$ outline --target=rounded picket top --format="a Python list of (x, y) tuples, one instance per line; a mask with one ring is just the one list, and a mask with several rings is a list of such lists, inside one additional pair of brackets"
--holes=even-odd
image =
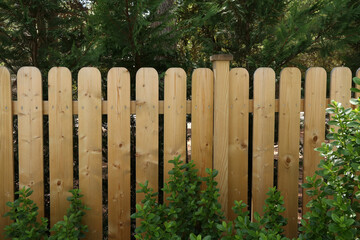
[(107, 79), (111, 79), (110, 78), (111, 75), (122, 74), (130, 75), (130, 73), (127, 68), (121, 67), (113, 67), (108, 71), (107, 75)]
[(286, 67), (284, 68), (280, 71), (280, 76), (284, 74), (293, 74), (297, 76), (300, 74), (301, 77), (301, 72), (299, 68), (295, 67)]
[(174, 73), (174, 72), (178, 73), (178, 74), (183, 76), (185, 74), (186, 77), (186, 73), (184, 69), (183, 68), (173, 67), (174, 68), (170, 68), (166, 70), (165, 75), (166, 76), (168, 74)]
[(50, 76), (50, 74), (57, 74), (55, 73), (59, 72), (67, 74), (70, 74), (71, 76), (71, 71), (66, 67), (52, 67), (50, 70), (48, 75)]

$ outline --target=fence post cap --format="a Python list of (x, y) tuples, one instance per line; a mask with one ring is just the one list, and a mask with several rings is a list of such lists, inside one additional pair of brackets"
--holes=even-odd
[(232, 61), (233, 59), (233, 55), (231, 54), (218, 54), (210, 56), (210, 61)]

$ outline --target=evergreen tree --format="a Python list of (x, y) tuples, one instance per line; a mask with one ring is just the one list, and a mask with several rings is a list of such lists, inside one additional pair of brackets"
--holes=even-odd
[(175, 17), (172, 10), (172, 0), (151, 0), (127, 0), (123, 1), (111, 0), (104, 0), (94, 3), (94, 14), (91, 24), (94, 25), (98, 33), (98, 49), (101, 59), (99, 63), (104, 70), (108, 70), (111, 66), (119, 66), (126, 67), (134, 76), (136, 71), (142, 67), (155, 67), (160, 73), (165, 71), (169, 67), (177, 65), (177, 55), (176, 46), (179, 33), (175, 31)]
[(209, 65), (208, 58), (213, 53), (228, 52), (234, 55), (234, 65), (245, 67), (252, 73), (257, 67), (271, 67), (278, 71), (281, 67), (294, 65), (308, 67), (309, 55), (315, 55), (319, 59), (326, 61), (336, 59), (341, 62), (341, 57), (336, 58), (344, 50), (352, 46), (356, 47), (360, 36), (357, 32), (359, 22), (360, 2), (353, 0), (308, 0), (304, 1), (290, 0), (265, 0), (261, 1), (253, 0), (213, 0), (209, 1), (203, 0), (196, 1), (186, 0), (178, 0), (178, 15), (179, 26), (186, 30), (181, 46), (184, 52), (189, 52), (192, 59), (199, 62), (204, 62), (204, 65)]
[(0, 0), (0, 50), (1, 54), (0, 59), (5, 65), (15, 73), (21, 66), (35, 66), (41, 69), (43, 74), (53, 66), (66, 66), (73, 70), (87, 63), (82, 57), (87, 53), (94, 43), (93, 41), (86, 41), (86, 22), (89, 9), (86, 7), (86, 2), (79, 0), (72, 0), (68, 1), (62, 0)]

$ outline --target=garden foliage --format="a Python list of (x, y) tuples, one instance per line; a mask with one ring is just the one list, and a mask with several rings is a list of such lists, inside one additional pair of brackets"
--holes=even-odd
[[(332, 115), (332, 120), (328, 122), (332, 127), (327, 137), (332, 141), (326, 144), (324, 142), (321, 147), (316, 149), (324, 158), (319, 165), (319, 169), (313, 177), (307, 177), (307, 183), (303, 184), (303, 187), (309, 189), (305, 192), (313, 198), (306, 206), (311, 210), (303, 217), (301, 231), (301, 239), (360, 239), (360, 222), (358, 217), (360, 213), (360, 193), (359, 189), (360, 185), (359, 177), (360, 167), (360, 99), (352, 99), (350, 103), (358, 107), (354, 109), (350, 108), (346, 109), (339, 103), (333, 100), (326, 112)], [(354, 78), (355, 84), (360, 84), (360, 78)], [(351, 91), (360, 92), (360, 90), (353, 88)]]
[(218, 190), (216, 187), (217, 183), (214, 179), (217, 174), (216, 170), (207, 169), (208, 176), (203, 178), (198, 176), (193, 162), (185, 163), (177, 157), (173, 160), (169, 161), (175, 165), (169, 173), (169, 180), (163, 189), (168, 201), (163, 204), (158, 203), (157, 198), (158, 193), (154, 193), (153, 190), (148, 188), (147, 182), (143, 185), (141, 190), (137, 191), (145, 194), (145, 198), (142, 202), (142, 205), (136, 204), (137, 212), (131, 217), (141, 219), (141, 225), (137, 228), (135, 237), (139, 239), (174, 239), (187, 239), (191, 233), (209, 235), (214, 239), (218, 239), (221, 233), (217, 229), (217, 225), (224, 219), (221, 207), (217, 200), (219, 196)]
[(247, 205), (241, 202), (235, 202), (234, 212), (238, 214), (238, 216), (234, 223), (224, 221), (223, 213), (220, 205), (218, 201), (219, 194), (215, 178), (218, 171), (206, 169), (208, 176), (202, 178), (197, 175), (197, 170), (193, 162), (185, 163), (177, 157), (169, 162), (174, 164), (173, 168), (169, 173), (169, 181), (163, 189), (168, 201), (162, 204), (158, 203), (157, 198), (158, 193), (154, 193), (153, 190), (148, 188), (147, 181), (138, 192), (145, 193), (145, 198), (141, 204), (136, 204), (137, 212), (131, 217), (141, 219), (141, 225), (137, 228), (135, 238), (141, 239), (221, 239), (227, 240), (232, 239), (282, 239), (282, 226), (286, 225), (286, 221), (280, 214), (285, 210), (283, 206), (283, 198), (275, 188), (270, 189), (264, 210), (264, 217), (255, 212), (255, 221), (251, 223), (249, 213), (250, 212), (246, 211)]
[(38, 207), (32, 200), (28, 199), (33, 192), (30, 188), (24, 188), (17, 192), (19, 196), (14, 202), (8, 202), (6, 206), (10, 207), (10, 211), (5, 214), (4, 217), (11, 217), (9, 218), (15, 222), (5, 227), (5, 234), (7, 239), (26, 240), (36, 240), (40, 239), (59, 240), (76, 240), (85, 237), (84, 233), (88, 231), (87, 226), (81, 224), (81, 220), (88, 208), (82, 203), (80, 199), (82, 196), (79, 189), (70, 190), (72, 196), (67, 199), (70, 203), (70, 207), (64, 217), (64, 220), (57, 222), (50, 230), (52, 236), (48, 237), (49, 230), (48, 229), (48, 219), (41, 217), (41, 221), (37, 223)]

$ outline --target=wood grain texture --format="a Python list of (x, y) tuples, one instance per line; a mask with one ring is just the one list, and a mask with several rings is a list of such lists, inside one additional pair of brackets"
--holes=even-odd
[(212, 153), (213, 147), (213, 73), (210, 69), (204, 68), (195, 69), (192, 76), (192, 114), (191, 118), (192, 122), (191, 150), (192, 148), (191, 158), (194, 162), (199, 170), (198, 174), (203, 177), (207, 176), (205, 169), (213, 167), (213, 157)]
[[(170, 68), (165, 72), (164, 101), (164, 183), (168, 182), (169, 172), (173, 167), (173, 164), (169, 163), (168, 161), (173, 159), (181, 154), (180, 160), (186, 161), (186, 74), (184, 70), (180, 68)], [(164, 197), (166, 201), (166, 194)]]
[(83, 199), (84, 204), (91, 208), (91, 210), (87, 211), (83, 219), (83, 223), (89, 227), (89, 231), (86, 235), (86, 239), (102, 239), (102, 127), (101, 104), (101, 76), (99, 70), (95, 68), (87, 67), (81, 69), (79, 72), (78, 77), (79, 125), (79, 186), (84, 196)]
[(267, 197), (266, 193), (267, 193), (270, 187), (273, 187), (274, 165), (274, 146), (275, 102), (275, 72), (270, 68), (260, 68), (255, 71), (254, 78), (254, 102), (253, 125), (253, 167), (252, 190), (252, 214), (257, 211), (261, 216), (263, 212), (263, 206)]
[(249, 134), (248, 130), (249, 122), (249, 74), (247, 70), (243, 68), (234, 68), (230, 71), (229, 90), (230, 88), (229, 97), (229, 166), (228, 187), (229, 191), (228, 198), (228, 216), (229, 220), (234, 220), (237, 216), (231, 209), (234, 205), (234, 201), (242, 200), (246, 205), (248, 202), (248, 140)]
[[(12, 101), (13, 112), (11, 113), (14, 115), (18, 115), (20, 111), (20, 107), (18, 101)], [(108, 113), (108, 101), (103, 99), (102, 104), (102, 115), (107, 115)], [(191, 115), (192, 111), (192, 101), (187, 99), (186, 104), (186, 113)], [(130, 100), (130, 113), (132, 114), (136, 114), (136, 101), (132, 100), (131, 102)], [(43, 101), (43, 115), (48, 115), (49, 111), (48, 107), (49, 109), (48, 101)], [(159, 109), (158, 108), (159, 114), (164, 114), (164, 102), (163, 100), (159, 100), (159, 105), (158, 103)], [(78, 101), (74, 100), (72, 104), (73, 104), (73, 115), (78, 115)], [(249, 113), (252, 113), (254, 108), (253, 105), (253, 99), (249, 99)], [(277, 98), (275, 101), (275, 112), (279, 112), (279, 101)], [(300, 111), (304, 111), (304, 99), (301, 99)], [(326, 102), (328, 104), (330, 103), (330, 99), (328, 98), (327, 97)]]
[(128, 70), (124, 68), (112, 68), (108, 73), (107, 79), (108, 83), (107, 94), (109, 107), (108, 112), (108, 219), (109, 239), (130, 239), (130, 211), (131, 207), (130, 184), (130, 133), (130, 74)]
[[(321, 146), (321, 144), (325, 139), (325, 119), (326, 99), (326, 72), (323, 68), (316, 67), (307, 69), (305, 81), (305, 99), (304, 114), (305, 118), (304, 123), (304, 153), (303, 157), (304, 173), (304, 182), (306, 182), (306, 176), (313, 176), (322, 157), (320, 156), (319, 152), (315, 151), (314, 149)], [(307, 211), (306, 204), (311, 200), (303, 188), (303, 216)]]
[[(10, 74), (7, 68), (4, 67), (0, 67), (0, 216), (2, 216), (11, 209), (6, 206), (6, 202), (10, 201), (10, 202), (14, 201), (14, 168), (13, 145), (13, 129), (12, 106), (12, 100), (11, 87)], [(4, 227), (12, 222), (9, 217), (0, 217), (0, 236), (2, 236)]]
[[(159, 121), (158, 110), (159, 92), (158, 87), (159, 85), (158, 74), (156, 70), (152, 68), (141, 68), (136, 75), (136, 152), (136, 179), (137, 189), (140, 189), (139, 183), (143, 184), (147, 181), (149, 182), (148, 187), (153, 188), (154, 192), (158, 192), (158, 138), (158, 129)], [(136, 198), (136, 202), (139, 203), (144, 199), (144, 193), (137, 193)]]
[(18, 128), (19, 150), (19, 185), (20, 189), (24, 187), (30, 188), (34, 191), (30, 198), (36, 203), (39, 208), (38, 211), (39, 212), (38, 219), (44, 216), (44, 174), (43, 151), (43, 124), (42, 101), (42, 80), (40, 71), (34, 67), (23, 67), (18, 71), (17, 78), (17, 89), (18, 93), (17, 97), (20, 107), (20, 111), (18, 117)]
[(50, 169), (50, 226), (63, 219), (63, 216), (66, 215), (67, 210), (70, 205), (69, 201), (67, 201), (67, 197), (71, 196), (69, 190), (73, 189), (73, 127), (72, 104), (72, 77), (69, 69), (62, 67), (54, 67), (49, 72), (48, 81), (49, 115), (49, 147), (50, 161), (49, 165)]
[(297, 68), (285, 68), (281, 71), (280, 78), (279, 113), (278, 144), (279, 153), (278, 164), (278, 188), (284, 197), (284, 203), (285, 211), (283, 216), (288, 219), (288, 223), (285, 227), (285, 233), (287, 237), (293, 238), (297, 237), (298, 231), (297, 232), (298, 198), (299, 164), (299, 151), (300, 129), (300, 111), (301, 89), (301, 71)]
[(229, 134), (229, 74), (230, 70), (229, 67), (230, 61), (213, 61), (214, 81), (214, 120), (213, 153), (214, 169), (218, 170), (218, 175), (216, 177), (216, 181), (218, 182), (219, 194), (219, 202), (226, 218), (228, 215), (228, 171), (229, 167), (228, 162)]
[(351, 70), (347, 67), (336, 67), (331, 71), (330, 92), (330, 99), (338, 102), (342, 104), (345, 108), (349, 108), (350, 106), (351, 93), (350, 89), (352, 86), (352, 75)]

